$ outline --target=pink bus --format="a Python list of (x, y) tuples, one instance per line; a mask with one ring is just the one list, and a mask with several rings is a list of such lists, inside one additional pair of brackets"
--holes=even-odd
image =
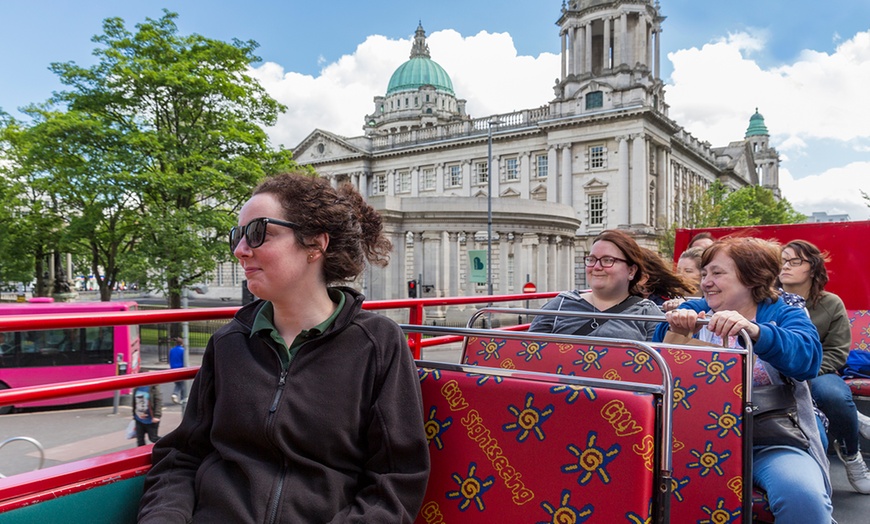
[[(138, 325), (129, 326), (95, 327), (6, 332), (0, 332), (0, 389), (24, 387), (76, 380), (113, 376), (120, 373), (138, 373), (140, 365), (140, 342)], [(130, 311), (138, 309), (136, 302), (99, 302), (57, 303), (44, 299), (28, 303), (0, 304), (0, 316), (16, 315), (72, 314)], [(25, 403), (17, 407), (29, 407), (72, 404), (113, 397), (112, 391), (59, 399)], [(0, 414), (11, 412), (12, 406), (0, 407)]]

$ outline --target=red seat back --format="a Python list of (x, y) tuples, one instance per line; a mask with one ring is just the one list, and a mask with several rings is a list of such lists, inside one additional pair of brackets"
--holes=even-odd
[[(742, 417), (745, 354), (723, 351), (707, 347), (673, 347), (654, 343), (670, 368), (674, 380), (673, 419), (673, 468), (671, 516), (673, 522), (719, 521), (712, 514), (735, 516), (742, 514), (744, 453)], [(646, 383), (661, 383), (661, 373), (647, 355), (634, 349), (601, 344), (560, 344), (510, 339), (492, 339), (469, 337), (463, 353), (463, 362), (472, 364)]]
[(529, 373), (512, 375), (495, 370), (436, 363), (419, 363), (422, 389), (432, 467), (425, 500), (416, 522), (650, 522), (660, 504), (654, 496), (657, 492), (656, 433), (658, 410), (656, 397), (642, 387), (622, 390), (599, 386), (584, 386), (581, 379)]

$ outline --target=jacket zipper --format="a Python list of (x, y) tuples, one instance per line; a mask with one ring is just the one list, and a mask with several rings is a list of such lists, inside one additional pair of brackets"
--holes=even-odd
[(286, 460), (282, 462), (281, 473), (274, 494), (272, 502), (269, 509), (268, 524), (274, 524), (277, 518), (280, 498), (286, 474)]
[[(283, 369), (280, 358), (277, 353), (278, 350), (267, 341), (266, 345), (272, 349), (282, 369), (272, 403), (269, 408), (269, 420), (268, 425), (271, 426), (274, 422), (274, 415), (278, 407), (286, 385), (286, 379), (290, 369)], [(275, 488), (270, 506), (267, 513), (267, 524), (274, 524), (277, 518), (280, 505), (280, 500), (286, 476), (286, 458), (282, 462), (281, 471)]]

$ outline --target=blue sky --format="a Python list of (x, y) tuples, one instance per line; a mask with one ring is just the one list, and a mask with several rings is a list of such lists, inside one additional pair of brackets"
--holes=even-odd
[[(0, 23), (4, 27), (0, 55), (0, 108), (17, 116), (16, 107), (46, 100), (60, 85), (47, 68), (51, 62), (74, 61), (82, 65), (91, 64), (92, 36), (101, 32), (102, 19), (114, 16), (123, 18), (130, 29), (146, 17), (159, 18), (164, 7), (179, 14), (179, 31), (221, 39), (252, 39), (260, 43), (258, 76), (272, 95), (289, 107), (288, 114), (270, 134), (273, 141), (292, 148), (315, 127), (350, 136), (359, 135), (365, 114), (373, 109), (371, 98), (384, 92), (390, 73), (407, 58), (414, 29), (422, 20), (434, 58), (450, 73), (459, 96), (468, 100), (468, 112), (475, 117), (544, 105), (552, 98), (552, 81), (558, 74), (560, 0), (442, 0), (436, 3), (413, 0), (332, 1), (328, 2), (199, 0), (112, 1), (0, 0)], [(718, 146), (740, 139), (756, 106), (765, 117), (772, 143), (782, 154), (783, 192), (800, 211), (848, 212), (854, 220), (870, 218), (857, 189), (870, 192), (870, 105), (863, 93), (870, 79), (870, 4), (864, 0), (834, 0), (824, 3), (806, 0), (660, 0), (663, 15), (662, 65), (671, 117), (699, 138)]]

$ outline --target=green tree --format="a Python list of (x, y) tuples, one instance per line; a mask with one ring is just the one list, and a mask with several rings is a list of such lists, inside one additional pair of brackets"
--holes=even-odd
[[(768, 224), (786, 224), (804, 222), (806, 217), (793, 209), (792, 205), (785, 199), (777, 199), (770, 189), (759, 186), (749, 185), (732, 192), (719, 181), (715, 181), (703, 194), (696, 193), (688, 208), (688, 219), (679, 227), (692, 228), (738, 226), (748, 226)], [(677, 224), (673, 224), (658, 240), (660, 252), (672, 257)]]
[(35, 106), (25, 109), (35, 122), (29, 131), (32, 147), (27, 164), (44, 173), (55, 183), (45, 190), (61, 202), (68, 223), (60, 240), (72, 253), (89, 255), (93, 273), (100, 276), (101, 298), (108, 301), (117, 280), (137, 281), (143, 287), (167, 292), (170, 307), (180, 307), (182, 289), (198, 282), (230, 256), (225, 237), (239, 208), (255, 184), (268, 174), (295, 167), (289, 151), (271, 149), (263, 127), (273, 125), (283, 108), (247, 73), (249, 65), (258, 61), (255, 41), (225, 43), (198, 35), (180, 36), (175, 22), (177, 15), (164, 10), (162, 18), (137, 24), (135, 33), (128, 31), (119, 17), (104, 20), (102, 35), (94, 36), (96, 64), (85, 69), (72, 62), (51, 64), (51, 69), (68, 89), (53, 96), (49, 105), (66, 109), (61, 112)]
[(0, 236), (0, 279), (4, 282), (20, 282), (27, 284), (36, 279), (35, 296), (46, 296), (50, 294), (45, 263), (47, 256), (56, 249), (64, 226), (64, 220), (57, 211), (57, 201), (44, 191), (45, 183), (50, 178), (33, 166), (32, 159), (34, 148), (28, 128), (21, 125), (7, 114), (0, 112), (0, 185), (0, 219), (4, 225), (4, 234)]
[(728, 194), (718, 202), (714, 199), (713, 213), (708, 219), (710, 223), (703, 225), (708, 226), (748, 226), (768, 224), (787, 224), (805, 222), (806, 216), (794, 210), (791, 204), (786, 199), (777, 199), (771, 190), (761, 186), (749, 185)]

